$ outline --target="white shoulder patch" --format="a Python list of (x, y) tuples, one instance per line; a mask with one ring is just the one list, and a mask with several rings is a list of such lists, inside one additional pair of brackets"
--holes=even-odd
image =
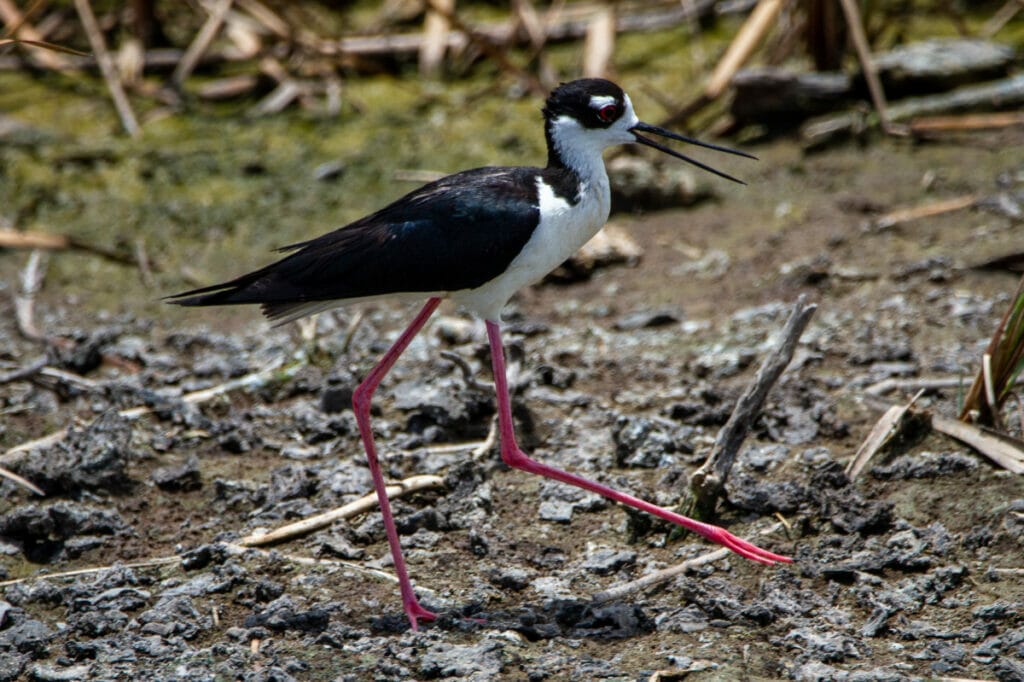
[(542, 177), (538, 175), (536, 181), (538, 192), (538, 205), (541, 221), (548, 219), (552, 216), (562, 213), (570, 209), (570, 205), (566, 199), (555, 194), (553, 188), (545, 182)]

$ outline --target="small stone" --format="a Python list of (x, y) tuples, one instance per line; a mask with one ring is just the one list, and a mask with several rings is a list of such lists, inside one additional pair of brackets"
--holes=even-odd
[(494, 679), (505, 669), (502, 658), (503, 646), (502, 641), (486, 640), (477, 645), (454, 645), (441, 642), (431, 645), (423, 655), (420, 666), (423, 677), (430, 678), (449, 678)]
[(313, 176), (315, 180), (323, 182), (336, 180), (342, 177), (345, 173), (347, 169), (347, 165), (343, 161), (337, 160), (332, 160), (320, 164), (313, 169)]
[(344, 560), (357, 561), (364, 559), (366, 554), (365, 549), (353, 547), (346, 539), (339, 536), (330, 536), (320, 544), (319, 554), (333, 556)]
[(547, 521), (566, 524), (570, 523), (572, 518), (574, 504), (561, 500), (546, 500), (541, 503), (539, 509), (539, 515), (542, 520)]
[(595, 551), (587, 557), (582, 566), (587, 571), (600, 575), (609, 575), (636, 563), (637, 553), (632, 551), (602, 548)]
[(13, 649), (21, 653), (28, 653), (35, 656), (43, 653), (53, 634), (45, 624), (38, 620), (30, 619), (0, 632), (0, 650), (6, 650)]
[(677, 309), (648, 309), (627, 313), (615, 321), (614, 328), (620, 331), (632, 331), (640, 329), (662, 327), (677, 323), (683, 318), (682, 314)]
[(151, 475), (152, 480), (159, 489), (169, 492), (186, 492), (201, 489), (202, 483), (197, 456), (191, 455), (183, 463), (161, 467), (154, 470)]
[(66, 667), (62, 667), (53, 665), (39, 664), (31, 665), (28, 672), (31, 678), (40, 682), (59, 682), (83, 680), (90, 678), (90, 666), (85, 664)]
[(517, 567), (507, 566), (493, 568), (489, 574), (489, 579), (491, 583), (497, 586), (515, 591), (520, 591), (529, 585), (534, 576), (533, 572)]

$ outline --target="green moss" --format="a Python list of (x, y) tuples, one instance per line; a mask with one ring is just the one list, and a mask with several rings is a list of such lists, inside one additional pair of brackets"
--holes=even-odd
[[(184, 113), (161, 112), (154, 100), (132, 99), (145, 126), (137, 141), (123, 136), (101, 79), (92, 74), (29, 76), (16, 73), (0, 73), (0, 111), (39, 130), (32, 143), (0, 147), (0, 217), (20, 228), (71, 233), (80, 239), (130, 250), (140, 239), (160, 269), (159, 290), (171, 292), (187, 284), (181, 273), (186, 269), (203, 281), (219, 279), (268, 261), (270, 248), (298, 241), (342, 225), (381, 206), (418, 185), (395, 177), (399, 170), (422, 170), (446, 173), (477, 165), (544, 162), (538, 97), (505, 97), (513, 88), (510, 78), (497, 73), (492, 63), (476, 64), (471, 76), (448, 83), (409, 77), (380, 76), (351, 79), (344, 84), (342, 113), (336, 119), (298, 109), (259, 119), (247, 116), (252, 100), (214, 105), (192, 100)], [(689, 101), (736, 31), (740, 19), (728, 19), (694, 37), (685, 26), (653, 34), (621, 35), (616, 46), (617, 79), (628, 84), (638, 110), (648, 120), (657, 120)], [(137, 279), (125, 268), (89, 258), (54, 258), (48, 286), (92, 289), (90, 305), (116, 310), (150, 303), (133, 304), (125, 294), (124, 278)], [(566, 80), (579, 73), (582, 42), (549, 46), (545, 57)], [(327, 162), (341, 164), (344, 173), (332, 180), (315, 180), (314, 169)], [(914, 19), (914, 30), (940, 33), (930, 19)], [(345, 22), (363, 22), (370, 6), (360, 6)], [(82, 284), (83, 266), (94, 280)]]

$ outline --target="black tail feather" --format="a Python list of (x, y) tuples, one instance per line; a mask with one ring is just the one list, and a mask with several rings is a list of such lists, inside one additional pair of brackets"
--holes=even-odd
[(162, 300), (175, 305), (190, 306), (204, 306), (246, 304), (264, 303), (266, 296), (262, 295), (266, 288), (258, 285), (264, 278), (265, 273), (258, 271), (240, 277), (230, 281), (190, 290), (164, 297)]

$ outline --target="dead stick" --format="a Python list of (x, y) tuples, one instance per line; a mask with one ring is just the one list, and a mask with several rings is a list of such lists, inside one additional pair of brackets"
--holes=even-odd
[(1024, 112), (994, 112), (952, 116), (930, 116), (914, 118), (909, 122), (910, 132), (915, 135), (924, 135), (942, 132), (953, 132), (998, 129), (1010, 127), (1024, 124)]
[[(419, 72), (424, 75), (434, 75), (440, 72), (446, 50), (446, 38), (451, 24), (445, 16), (428, 7), (424, 18), (423, 31), (424, 40), (419, 51)], [(454, 12), (455, 0), (433, 0), (436, 5), (443, 8), (449, 14)]]
[(851, 482), (856, 479), (874, 456), (885, 444), (897, 430), (904, 417), (923, 393), (925, 389), (920, 389), (909, 402), (901, 406), (891, 406), (876, 423), (858, 449), (846, 468), (845, 473)]
[(972, 207), (985, 197), (977, 194), (969, 194), (928, 203), (924, 205), (896, 210), (883, 215), (874, 220), (874, 226), (878, 229), (888, 229), (900, 224), (924, 218), (932, 217)]
[(207, 19), (187, 49), (171, 76), (171, 81), (175, 86), (180, 87), (192, 72), (215, 38), (234, 0), (219, 0), (212, 9)]
[(140, 133), (139, 125), (122, 86), (114, 61), (108, 50), (94, 14), (88, 0), (74, 0), (75, 7), (87, 36), (123, 127), (130, 136), (135, 137)]
[[(591, 598), (593, 602), (598, 604), (620, 599), (634, 593), (648, 588), (671, 579), (692, 569), (718, 560), (730, 555), (732, 551), (727, 548), (721, 548), (708, 553), (626, 583), (621, 584), (595, 594)], [(778, 522), (758, 534), (764, 536), (775, 532), (782, 527), (784, 523)]]
[(258, 0), (238, 0), (237, 4), (258, 22), (280, 38), (290, 39), (292, 31), (288, 23), (275, 12), (267, 6)]
[(701, 517), (708, 518), (714, 511), (715, 504), (722, 494), (734, 460), (748, 432), (761, 409), (769, 392), (790, 362), (800, 337), (817, 308), (816, 304), (806, 302), (806, 295), (800, 295), (782, 331), (782, 337), (777, 347), (763, 362), (753, 382), (740, 398), (728, 421), (718, 434), (710, 456), (690, 478), (690, 492), (694, 506)]
[[(905, 121), (917, 116), (954, 113), (974, 110), (1020, 108), (1024, 103), (1024, 75), (1017, 74), (1001, 80), (964, 86), (949, 92), (905, 99), (890, 107), (887, 112), (890, 120), (894, 122)], [(805, 146), (818, 147), (844, 135), (851, 135), (865, 126), (872, 127), (878, 123), (877, 115), (865, 117), (856, 113), (846, 112), (812, 120), (800, 129)]]
[[(965, 377), (941, 377), (935, 378), (899, 379), (889, 378), (878, 382), (863, 389), (866, 394), (881, 396), (896, 391), (938, 390), (965, 386)], [(1024, 384), (1024, 376), (1019, 376), (1016, 381), (1016, 385)]]
[(583, 72), (585, 77), (602, 78), (608, 74), (609, 68), (614, 55), (616, 34), (615, 25), (615, 11), (613, 6), (606, 6), (597, 11), (589, 26), (584, 42), (583, 53)]
[(1016, 474), (1024, 474), (1024, 449), (1019, 445), (1011, 441), (1008, 436), (989, 432), (981, 427), (938, 415), (932, 414), (932, 428), (937, 431), (960, 441), (968, 445), (1009, 471)]
[[(270, 532), (251, 535), (239, 540), (240, 546), (251, 547), (267, 545), (302, 536), (329, 526), (337, 520), (349, 518), (368, 511), (378, 504), (376, 494), (368, 494), (348, 504), (330, 511), (316, 515), (282, 527)], [(421, 475), (407, 478), (386, 488), (388, 498), (393, 499), (403, 495), (425, 489), (444, 486), (444, 480), (441, 476)]]
[(40, 289), (46, 273), (47, 263), (44, 252), (37, 250), (32, 250), (24, 269), (21, 274), (19, 291), (14, 300), (17, 325), (20, 332), (25, 338), (35, 341), (45, 340), (45, 335), (37, 327), (34, 320), (34, 307), (36, 295)]
[[(98, 573), (120, 567), (132, 569), (147, 568), (176, 564), (180, 566), (181, 556), (156, 557), (142, 561), (78, 569), (57, 573), (41, 574), (0, 582), (1, 587), (39, 580), (47, 580), (69, 578)], [(277, 553), (278, 557), (303, 566), (321, 566), (347, 568), (371, 576), (397, 583), (397, 577), (387, 572), (340, 560), (320, 559)], [(264, 556), (268, 556), (270, 552), (257, 548), (244, 547), (230, 543), (222, 543), (229, 551), (238, 554), (250, 552)], [(419, 592), (434, 594), (435, 590), (416, 585), (415, 589)]]
[(855, 48), (862, 66), (869, 91), (879, 119), (880, 125), (887, 134), (896, 135), (906, 135), (905, 129), (893, 125), (889, 117), (886, 99), (870, 49), (864, 29), (863, 22), (856, 0), (840, 0)]
[(496, 45), (486, 36), (462, 21), (454, 11), (450, 11), (440, 4), (440, 0), (427, 0), (426, 4), (429, 8), (448, 21), (451, 26), (463, 33), (470, 42), (476, 44), (481, 50), (485, 54), (496, 62), (502, 70), (515, 76), (535, 94), (546, 95), (546, 90), (533, 75), (521, 67), (512, 62), (504, 49)]
[(132, 257), (110, 249), (85, 242), (66, 234), (37, 231), (23, 231), (7, 228), (0, 228), (0, 247), (15, 249), (40, 249), (53, 251), (60, 250), (78, 250), (93, 254), (121, 264), (133, 265), (137, 264)]
[(48, 580), (74, 577), (91, 574), (120, 567), (132, 569), (139, 568), (145, 568), (176, 563), (181, 561), (179, 556), (161, 557), (136, 562), (122, 563), (98, 567), (93, 567), (78, 569), (57, 573), (49, 573), (4, 581), (0, 582), (0, 587), (4, 587), (36, 580)]
[(45, 492), (23, 477), (0, 466), (0, 477), (6, 478), (39, 496), (44, 498)]
[(659, 125), (671, 127), (682, 124), (717, 98), (728, 86), (737, 71), (750, 57), (758, 44), (774, 23), (783, 5), (782, 0), (760, 0), (737, 34), (716, 66), (704, 89), (696, 98), (681, 109), (661, 121)]
[(443, 350), (439, 353), (444, 359), (448, 360), (458, 367), (462, 375), (463, 380), (467, 387), (474, 390), (485, 392), (493, 390), (493, 385), (485, 385), (478, 380), (472, 368), (466, 360), (460, 355), (452, 351)]
[[(342, 560), (314, 558), (274, 552), (274, 555), (302, 566), (316, 567), (321, 566), (347, 568), (360, 573), (382, 579), (397, 584), (398, 580), (395, 575), (381, 570), (359, 565), (352, 562)], [(270, 551), (255, 547), (246, 547), (240, 544), (224, 543), (227, 548), (238, 553), (253, 552), (263, 556), (271, 556)], [(436, 594), (435, 590), (417, 585), (413, 588), (418, 592)]]
[(704, 90), (704, 95), (710, 100), (716, 99), (728, 86), (736, 72), (749, 58), (758, 44), (774, 23), (783, 5), (782, 0), (761, 0), (750, 15), (720, 61), (719, 61)]
[(42, 447), (48, 447), (62, 441), (67, 435), (68, 431), (67, 427), (47, 435), (21, 444), (13, 447), (0, 456), (0, 462), (7, 464), (18, 461), (26, 453), (34, 449)]
[(1004, 6), (998, 10), (979, 32), (979, 37), (988, 39), (991, 38), (1013, 19), (1016, 14), (1024, 8), (1024, 0), (1008, 0)]
[(48, 362), (48, 358), (45, 355), (28, 365), (0, 375), (0, 385), (30, 379), (32, 378), (45, 368)]
[[(29, 21), (30, 17), (41, 6), (42, 2), (36, 2), (23, 14), (11, 0), (0, 0), (0, 17), (7, 26), (2, 37), (14, 35), (21, 40), (39, 42), (44, 42), (44, 37)], [(64, 57), (49, 50), (33, 47), (28, 47), (29, 53), (45, 67), (56, 70), (61, 70), (67, 67), (67, 62)]]

